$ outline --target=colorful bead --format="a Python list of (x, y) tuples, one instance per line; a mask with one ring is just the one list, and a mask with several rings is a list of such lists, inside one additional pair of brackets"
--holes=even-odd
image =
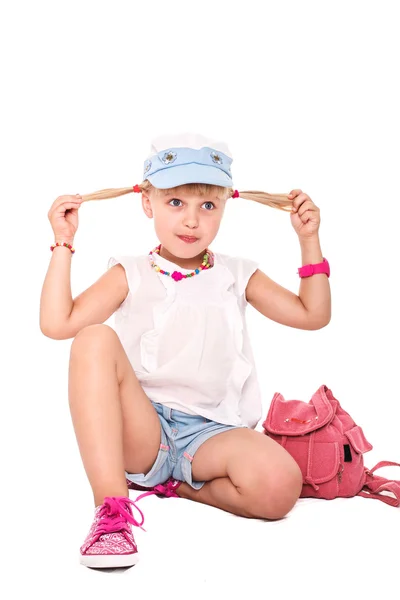
[(180, 272), (174, 271), (172, 275), (172, 277), (175, 281), (179, 281), (183, 278), (183, 274)]
[(149, 252), (150, 264), (156, 271), (171, 277), (176, 281), (180, 281), (183, 279), (189, 278), (200, 273), (201, 271), (209, 268), (214, 265), (214, 256), (212, 252), (208, 250), (207, 251), (204, 256), (204, 259), (200, 267), (194, 271), (190, 273), (186, 274), (176, 271), (171, 274), (163, 270), (156, 264), (152, 257), (153, 252), (160, 254), (161, 244)]

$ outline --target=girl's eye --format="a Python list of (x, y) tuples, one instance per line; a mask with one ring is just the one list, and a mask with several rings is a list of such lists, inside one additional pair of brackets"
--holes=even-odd
[(168, 203), (171, 204), (171, 202), (181, 202), (181, 201), (177, 199), (173, 199)]
[[(172, 202), (182, 202), (178, 199), (175, 198), (173, 199), (169, 202), (170, 206)], [(214, 209), (215, 207), (215, 205), (211, 202), (208, 201), (203, 204), (205, 204), (212, 205)], [(177, 206), (176, 203), (174, 206), (178, 207)], [(207, 210), (209, 210), (208, 208)]]

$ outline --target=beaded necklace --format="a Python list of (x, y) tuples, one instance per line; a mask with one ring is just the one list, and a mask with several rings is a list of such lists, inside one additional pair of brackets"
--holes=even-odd
[(214, 255), (208, 248), (204, 254), (203, 261), (201, 266), (190, 273), (186, 274), (175, 270), (172, 274), (169, 272), (163, 270), (157, 265), (152, 257), (152, 253), (160, 254), (161, 244), (160, 244), (155, 248), (149, 252), (150, 263), (153, 268), (158, 272), (165, 275), (172, 277), (175, 281), (179, 281), (185, 278), (189, 278), (200, 273), (203, 270), (210, 268), (214, 265)]

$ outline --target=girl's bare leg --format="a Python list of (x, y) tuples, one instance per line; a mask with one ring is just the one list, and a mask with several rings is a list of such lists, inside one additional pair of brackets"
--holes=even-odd
[(157, 456), (161, 440), (161, 427), (157, 413), (142, 388), (117, 335), (111, 327), (99, 324), (86, 327), (78, 333), (73, 342), (71, 348), (69, 371), (69, 404), (74, 428), (81, 456), (93, 493), (95, 506), (102, 504), (105, 496), (129, 496), (125, 478), (125, 470), (132, 473), (147, 473), (151, 468)]
[(298, 465), (289, 453), (279, 444), (262, 433), (251, 429), (235, 429), (220, 433), (205, 441), (195, 453), (192, 463), (192, 476), (195, 481), (207, 481), (200, 490), (195, 490), (185, 482), (177, 490), (177, 494), (184, 498), (211, 505), (243, 517), (279, 520), (290, 511), (298, 499), (302, 489), (302, 474)]

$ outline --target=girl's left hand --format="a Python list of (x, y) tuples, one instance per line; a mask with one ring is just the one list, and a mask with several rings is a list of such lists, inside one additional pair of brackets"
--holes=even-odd
[(308, 195), (304, 193), (299, 189), (290, 191), (289, 198), (293, 200), (293, 207), (290, 216), (292, 225), (299, 237), (303, 239), (309, 238), (318, 235), (318, 231), (320, 223), (320, 210), (313, 202)]

